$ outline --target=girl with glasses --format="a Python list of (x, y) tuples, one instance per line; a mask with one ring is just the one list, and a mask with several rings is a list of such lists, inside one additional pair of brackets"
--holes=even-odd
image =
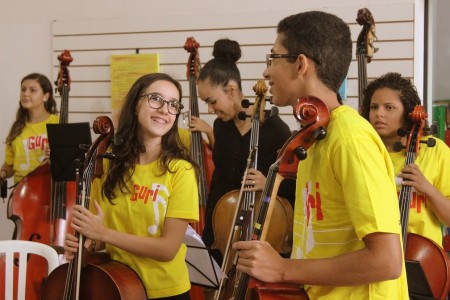
[[(110, 150), (116, 157), (111, 160), (104, 160), (104, 176), (100, 179), (95, 179), (92, 186), (90, 210), (76, 205), (73, 211), (72, 228), (87, 238), (84, 246), (94, 251), (105, 249), (110, 254), (112, 259), (125, 263), (136, 271), (144, 284), (149, 299), (189, 299), (190, 282), (187, 267), (185, 262), (186, 246), (183, 242), (188, 223), (198, 221), (198, 197), (196, 171), (197, 167), (191, 158), (189, 151), (180, 140), (177, 127), (181, 103), (182, 91), (179, 83), (166, 74), (156, 73), (142, 76), (133, 84), (126, 97), (120, 113), (116, 135), (122, 142), (113, 144)], [(68, 260), (73, 259), (79, 242), (73, 235), (68, 233), (66, 238), (65, 255)]]

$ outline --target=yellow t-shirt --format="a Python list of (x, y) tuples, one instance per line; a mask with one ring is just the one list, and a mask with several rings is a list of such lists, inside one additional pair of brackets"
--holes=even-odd
[[(195, 222), (199, 220), (197, 183), (194, 170), (189, 163), (183, 160), (173, 160), (170, 165), (170, 169), (176, 171), (173, 173), (167, 172), (163, 175), (158, 177), (154, 174), (160, 174), (160, 169), (156, 161), (146, 165), (137, 165), (131, 180), (133, 193), (124, 196), (116, 189), (116, 194), (120, 196), (114, 200), (112, 205), (107, 198), (100, 196), (101, 180), (97, 179), (92, 183), (90, 209), (93, 210), (93, 200), (98, 199), (105, 216), (104, 225), (109, 228), (122, 232), (140, 236), (159, 237), (163, 228), (165, 217), (185, 219)], [(168, 262), (163, 262), (140, 256), (135, 255), (108, 244), (105, 250), (110, 254), (112, 259), (124, 263), (134, 269), (140, 277), (145, 286), (148, 298), (157, 298), (174, 296), (190, 290), (190, 281), (187, 266), (185, 261), (186, 245), (182, 244), (177, 254), (173, 260)], [(104, 170), (107, 170), (107, 163), (104, 163)]]
[(191, 142), (191, 138), (190, 131), (186, 129), (179, 127), (178, 128), (178, 132), (181, 140), (184, 145), (187, 149), (190, 149)]
[[(420, 150), (416, 157), (415, 163), (420, 169), (428, 181), (450, 200), (450, 148), (442, 141), (437, 138), (435, 147), (428, 147), (424, 144), (420, 144)], [(422, 193), (418, 193), (414, 188), (411, 188), (411, 203), (409, 212), (408, 231), (414, 233), (421, 235), (433, 240), (438, 244), (442, 246), (442, 232), (441, 225), (426, 197)], [(395, 174), (399, 174), (405, 165), (405, 151), (389, 153), (393, 162)], [(400, 193), (402, 185), (401, 186), (402, 179), (396, 176), (397, 190)], [(424, 137), (426, 140), (428, 137)]]
[[(358, 115), (357, 111), (347, 106), (340, 106), (332, 111), (325, 139), (316, 142), (307, 152), (307, 158), (298, 164), (296, 198), (294, 217), (294, 229), (292, 258), (314, 259), (334, 257), (364, 248), (363, 237), (376, 232), (397, 233), (400, 239), (400, 216), (394, 180), (394, 170), (388, 153), (381, 139), (368, 122)], [(404, 269), (399, 279), (356, 286), (305, 286), (310, 299), (409, 299), (405, 272)], [(339, 276), (337, 269), (335, 276)]]
[(39, 166), (45, 158), (45, 148), (48, 147), (48, 140), (46, 124), (55, 124), (59, 123), (59, 118), (57, 115), (51, 114), (48, 119), (42, 122), (32, 124), (27, 122), (21, 134), (14, 139), (11, 145), (6, 145), (5, 152), (5, 163), (9, 165), (13, 165), (14, 172), (14, 183), (18, 182), (25, 176)]

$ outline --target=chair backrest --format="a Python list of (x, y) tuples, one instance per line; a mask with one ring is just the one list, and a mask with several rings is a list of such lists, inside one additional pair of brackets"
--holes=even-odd
[(35, 254), (44, 257), (48, 263), (48, 274), (54, 270), (59, 264), (58, 254), (55, 249), (48, 245), (36, 242), (20, 240), (4, 240), (0, 242), (0, 257), (5, 258), (5, 283), (4, 300), (13, 300), (14, 268), (14, 260), (16, 252), (19, 255), (18, 268), (17, 300), (25, 300), (27, 265), (28, 254)]

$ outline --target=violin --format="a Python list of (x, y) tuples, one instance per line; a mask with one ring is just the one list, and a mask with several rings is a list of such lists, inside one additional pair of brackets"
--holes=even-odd
[(367, 85), (367, 68), (366, 64), (371, 62), (373, 56), (378, 50), (378, 48), (375, 48), (373, 43), (378, 40), (378, 39), (375, 33), (376, 29), (375, 26), (375, 22), (372, 14), (368, 8), (363, 8), (358, 10), (356, 21), (358, 22), (358, 24), (363, 26), (358, 36), (356, 44), (356, 53), (358, 65), (358, 107), (361, 111), (363, 99), (363, 93)]
[[(306, 96), (299, 100), (293, 112), (301, 126), (300, 130), (293, 134), (283, 146), (276, 162), (271, 165), (267, 179), (266, 186), (260, 201), (260, 206), (258, 216), (253, 229), (252, 240), (266, 240), (268, 226), (273, 222), (272, 217), (274, 202), (272, 199), (276, 196), (279, 185), (284, 178), (296, 178), (298, 163), (307, 157), (307, 151), (315, 142), (323, 139), (326, 135), (326, 128), (329, 122), (330, 114), (328, 107), (318, 98), (311, 96)], [(264, 283), (253, 278), (243, 272), (239, 272), (231, 299), (236, 300), (244, 300), (249, 292), (254, 299), (309, 299), (306, 292), (300, 284), (274, 283)]]
[[(231, 249), (232, 244), (238, 240), (246, 240), (250, 239), (254, 222), (254, 216), (258, 214), (258, 209), (260, 205), (261, 192), (244, 192), (245, 184), (247, 177), (247, 173), (250, 168), (257, 169), (258, 148), (259, 132), (260, 124), (264, 122), (266, 118), (265, 104), (266, 102), (265, 95), (267, 91), (267, 87), (264, 80), (258, 80), (253, 89), (257, 96), (254, 104), (254, 113), (250, 116), (252, 119), (252, 123), (249, 153), (246, 166), (243, 177), (241, 189), (239, 191), (234, 190), (227, 193), (219, 199), (213, 213), (213, 226), (215, 238), (212, 248), (219, 249), (224, 258), (222, 265), (222, 271), (227, 274), (226, 283), (224, 276), (220, 281), (219, 288), (216, 293), (216, 298), (220, 296), (226, 300), (233, 293), (235, 274), (235, 267), (232, 259), (235, 255), (236, 251)], [(293, 219), (293, 211), (289, 202), (284, 198), (275, 196), (274, 201), (275, 205), (274, 222), (269, 231), (268, 242), (280, 253), (289, 253), (291, 249), (291, 243)], [(248, 100), (244, 99), (242, 104), (244, 108), (249, 106)], [(244, 118), (249, 117), (245, 114)], [(226, 240), (222, 237), (228, 237)]]
[[(74, 232), (80, 242), (77, 254), (73, 260), (68, 263), (61, 265), (51, 272), (43, 287), (41, 296), (41, 300), (52, 300), (56, 299), (71, 300), (87, 299), (110, 300), (142, 300), (147, 299), (145, 288), (136, 272), (127, 265), (113, 260), (105, 253), (96, 253), (85, 257), (84, 238), (80, 233)], [(89, 208), (91, 181), (96, 178), (100, 178), (103, 173), (103, 158), (112, 156), (105, 152), (114, 137), (114, 129), (112, 121), (106, 116), (96, 117), (93, 126), (94, 132), (100, 135), (91, 146), (85, 158), (83, 176), (77, 179), (77, 204)]]
[[(14, 231), (13, 239), (40, 242), (54, 247), (61, 254), (69, 221), (69, 213), (75, 203), (76, 193), (76, 185), (74, 181), (53, 181), (49, 162), (45, 162), (27, 175), (15, 186), (8, 201), (8, 218), (14, 222), (16, 227)], [(60, 68), (57, 81), (58, 90), (61, 95), (60, 117), (60, 125), (68, 122), (68, 108), (70, 84), (70, 79), (68, 67), (73, 60), (69, 50), (64, 50), (58, 57)], [(27, 300), (38, 300), (42, 283), (47, 275), (47, 262), (40, 257), (31, 255), (28, 260), (26, 292)], [(0, 269), (3, 269), (3, 261), (0, 261)]]
[[(449, 259), (443, 248), (429, 238), (416, 234), (408, 233), (408, 226), (409, 214), (411, 203), (412, 187), (407, 185), (402, 185), (399, 198), (399, 202), (401, 219), (402, 237), (406, 261), (418, 261), (423, 269), (426, 278), (433, 294), (433, 298), (445, 300), (449, 294), (450, 288), (450, 264)], [(420, 143), (426, 143), (428, 147), (433, 147), (436, 143), (433, 138), (429, 138), (426, 142), (421, 140), (426, 124), (427, 115), (424, 111), (424, 107), (418, 104), (410, 114), (413, 125), (408, 135), (406, 146), (406, 153), (405, 166), (414, 163), (420, 148)], [(396, 145), (397, 150), (401, 146)]]

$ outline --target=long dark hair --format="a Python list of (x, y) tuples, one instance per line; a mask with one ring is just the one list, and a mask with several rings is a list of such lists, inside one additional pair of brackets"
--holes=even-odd
[[(42, 88), (44, 94), (49, 93), (49, 96), (47, 100), (44, 104), (46, 111), (52, 114), (56, 114), (56, 102), (53, 96), (53, 87), (49, 79), (45, 75), (38, 73), (32, 73), (22, 78), (21, 85), (26, 80), (36, 80)], [(29, 115), (27, 109), (25, 109), (19, 101), (19, 107), (16, 114), (16, 119), (13, 123), (11, 127), (10, 131), (6, 139), (6, 144), (10, 145), (15, 138), (21, 134), (24, 127), (29, 119)]]
[[(116, 131), (116, 137), (120, 137), (121, 142), (112, 144), (112, 151), (115, 155), (115, 159), (111, 161), (108, 173), (105, 181), (103, 185), (103, 193), (110, 201), (116, 197), (114, 190), (117, 186), (123, 194), (131, 192), (128, 182), (132, 176), (140, 154), (145, 150), (138, 137), (138, 133), (139, 125), (137, 117), (137, 113), (138, 103), (144, 91), (152, 84), (157, 81), (167, 81), (173, 83), (179, 91), (179, 100), (181, 103), (182, 91), (180, 83), (168, 75), (163, 73), (151, 73), (138, 78), (129, 91), (122, 106), (118, 120), (118, 127)], [(198, 174), (198, 167), (191, 157), (190, 152), (182, 142), (178, 132), (178, 114), (172, 127), (162, 138), (161, 147), (161, 154), (158, 161), (161, 169), (161, 174), (156, 175), (162, 175), (166, 172), (173, 172), (169, 165), (172, 159), (182, 159), (187, 161), (193, 165)]]

